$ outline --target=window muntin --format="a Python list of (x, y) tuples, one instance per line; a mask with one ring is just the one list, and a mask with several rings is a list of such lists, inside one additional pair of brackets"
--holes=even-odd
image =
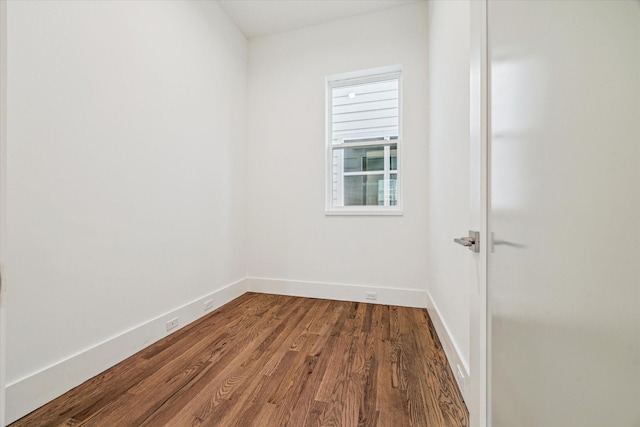
[(328, 77), (327, 104), (328, 126), (327, 157), (328, 161), (327, 200), (327, 213), (354, 213), (371, 214), (402, 213), (399, 197), (399, 165), (398, 161), (401, 141), (401, 68), (392, 66), (393, 70), (372, 70), (368, 72), (353, 73), (346, 78), (342, 76)]

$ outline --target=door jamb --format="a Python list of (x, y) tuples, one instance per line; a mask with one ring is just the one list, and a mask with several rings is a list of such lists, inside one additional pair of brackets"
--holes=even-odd
[(5, 271), (6, 245), (6, 217), (7, 207), (6, 203), (7, 175), (7, 0), (0, 0), (0, 427), (5, 425), (4, 413), (6, 413), (5, 406), (5, 361), (6, 339), (6, 284)]
[(474, 384), (471, 393), (470, 409), (471, 427), (490, 427), (489, 387), (489, 351), (490, 353), (488, 310), (488, 258), (491, 249), (489, 227), (489, 199), (490, 172), (489, 158), (490, 124), (489, 120), (490, 110), (490, 77), (488, 35), (488, 0), (470, 0), (470, 7), (470, 133), (470, 146), (471, 176), (470, 185), (476, 188), (470, 193), (479, 192), (479, 199), (470, 199), (470, 206), (472, 213), (479, 212), (480, 216), (473, 221), (479, 225), (481, 245), (477, 260), (476, 286), (470, 290), (471, 303), (470, 310), (470, 344), (471, 379)]

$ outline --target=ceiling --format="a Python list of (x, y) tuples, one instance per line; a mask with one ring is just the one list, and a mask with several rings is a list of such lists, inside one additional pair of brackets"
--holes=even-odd
[(248, 39), (260, 36), (298, 29), (304, 27), (323, 23), (335, 20), (369, 13), (426, 0), (217, 0), (220, 5), (230, 18)]

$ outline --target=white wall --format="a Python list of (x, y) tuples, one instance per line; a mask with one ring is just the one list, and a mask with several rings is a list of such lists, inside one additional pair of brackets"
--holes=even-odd
[[(248, 186), (248, 228), (249, 242), (248, 275), (253, 278), (287, 279), (296, 282), (296, 292), (308, 295), (320, 288), (331, 298), (343, 298), (340, 286), (325, 286), (329, 284), (375, 286), (394, 289), (425, 289), (427, 245), (427, 164), (426, 113), (427, 105), (426, 76), (427, 6), (425, 2), (275, 35), (250, 40)], [(404, 215), (396, 217), (365, 217), (325, 216), (325, 77), (329, 75), (395, 64), (403, 64), (404, 106), (404, 131), (402, 159)], [(424, 305), (424, 301), (414, 301), (413, 305)]]
[[(247, 41), (214, 2), (88, 2), (72, 1), (38, 2), (8, 1), (8, 137), (7, 287), (7, 368), (9, 419), (50, 398), (51, 390), (69, 379), (50, 378), (49, 384), (37, 380), (54, 367), (141, 325), (149, 326), (142, 335), (132, 338), (101, 362), (91, 361), (81, 369), (98, 371), (165, 334), (163, 315), (246, 277), (245, 161)], [(77, 377), (79, 367), (67, 364), (66, 377)], [(30, 390), (15, 391), (28, 382)]]
[(469, 263), (471, 259), (469, 251), (453, 243), (453, 238), (466, 235), (470, 225), (469, 182), (470, 177), (469, 152), (470, 125), (469, 46), (469, 3), (465, 1), (429, 1), (429, 98), (428, 127), (429, 145), (428, 180), (429, 208), (426, 216), (428, 220), (428, 291), (445, 326), (462, 363), (469, 369), (469, 294), (472, 277)]

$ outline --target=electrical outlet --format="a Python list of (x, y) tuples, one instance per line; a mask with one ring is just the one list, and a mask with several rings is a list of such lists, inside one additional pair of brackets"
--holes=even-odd
[(212, 299), (204, 302), (204, 311), (205, 311), (209, 310), (213, 308), (213, 301)]
[(368, 300), (377, 300), (377, 293), (375, 292), (365, 292), (365, 299)]
[(175, 318), (166, 322), (166, 330), (168, 331), (173, 329), (177, 327), (178, 325), (178, 318)]
[(457, 369), (455, 374), (456, 380), (462, 392), (464, 390), (465, 386), (465, 377), (462, 369), (460, 365), (457, 365)]

